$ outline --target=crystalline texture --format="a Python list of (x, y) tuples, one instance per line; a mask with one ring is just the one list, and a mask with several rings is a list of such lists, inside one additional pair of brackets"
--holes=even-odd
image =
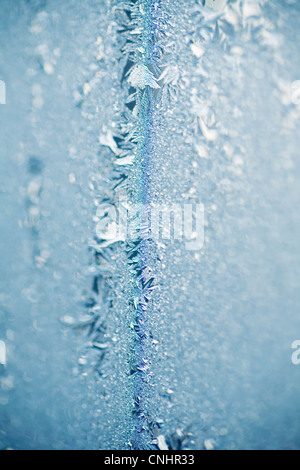
[[(296, 0), (231, 0), (144, 0), (130, 1), (66, 0), (58, 2), (1, 0), (0, 9), (0, 70), (1, 134), (0, 163), (1, 236), (0, 317), (0, 448), (31, 449), (152, 449), (161, 450), (204, 449), (291, 449), (299, 447), (299, 372), (292, 359), (299, 332), (299, 184), (299, 31), (300, 9)], [(169, 226), (160, 240), (155, 239), (148, 218), (154, 207), (188, 207), (204, 203), (204, 245), (195, 250), (174, 236)], [(132, 230), (129, 237), (117, 235), (118, 208)]]

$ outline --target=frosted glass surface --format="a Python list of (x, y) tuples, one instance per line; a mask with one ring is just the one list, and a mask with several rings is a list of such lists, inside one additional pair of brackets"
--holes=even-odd
[[(292, 363), (292, 343), (300, 337), (299, 311), (300, 147), (300, 3), (295, 0), (188, 0), (127, 0), (31, 0), (0, 0), (0, 346), (0, 449), (300, 449), (300, 366)], [(144, 219), (154, 207), (185, 207), (200, 204), (204, 207), (204, 238), (198, 247), (176, 239), (173, 231), (157, 240)], [(132, 234), (115, 233), (115, 207), (128, 213)], [(141, 207), (136, 215), (131, 209)]]

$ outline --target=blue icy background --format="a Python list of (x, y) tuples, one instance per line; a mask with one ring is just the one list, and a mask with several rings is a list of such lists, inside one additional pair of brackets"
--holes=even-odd
[[(159, 247), (161, 264), (156, 276), (160, 288), (153, 298), (151, 329), (156, 340), (152, 363), (153, 387), (151, 398), (153, 416), (160, 419), (161, 434), (167, 437), (179, 429), (191, 431), (189, 448), (262, 449), (296, 449), (300, 447), (300, 366), (291, 364), (292, 342), (300, 337), (299, 259), (300, 199), (299, 181), (300, 117), (299, 95), (293, 94), (293, 83), (300, 79), (300, 4), (294, 0), (228, 2), (226, 11), (202, 8), (202, 1), (190, 0), (188, 9), (180, 0), (162, 2), (172, 18), (170, 33), (170, 89), (162, 105), (165, 118), (159, 130), (151, 180), (152, 190), (161, 202), (204, 202), (206, 215), (205, 244), (201, 252), (187, 252), (181, 244), (163, 243)], [(121, 307), (129, 300), (120, 282), (115, 287), (119, 305), (108, 322), (108, 335), (112, 340), (104, 376), (100, 379), (87, 362), (85, 337), (63, 326), (62, 318), (80, 318), (86, 313), (83, 300), (91, 285), (88, 267), (92, 264), (87, 242), (94, 237), (97, 193), (107, 184), (114, 156), (100, 147), (98, 137), (114, 126), (127, 93), (120, 85), (124, 64), (119, 58), (120, 45), (113, 1), (105, 0), (54, 0), (18, 1), (0, 0), (0, 79), (6, 83), (6, 105), (0, 105), (0, 225), (0, 339), (7, 348), (6, 365), (0, 365), (0, 449), (128, 449), (132, 426), (131, 401), (126, 348), (129, 333)], [(117, 269), (122, 272), (122, 255), (116, 261)]]

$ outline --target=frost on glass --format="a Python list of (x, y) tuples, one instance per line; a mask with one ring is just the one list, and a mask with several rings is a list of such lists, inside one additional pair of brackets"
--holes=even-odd
[[(31, 1), (12, 2), (3, 0), (0, 7), (0, 79), (6, 83), (6, 105), (1, 105), (0, 193), (1, 213), (0, 339), (1, 343), (0, 364), (0, 448), (29, 449), (95, 449), (123, 446), (126, 426), (115, 411), (116, 396), (112, 397), (113, 371), (105, 383), (100, 383), (100, 373), (104, 375), (103, 356), (107, 349), (107, 340), (98, 313), (105, 314), (97, 295), (94, 278), (95, 264), (89, 246), (95, 232), (95, 222), (99, 193), (109, 189), (107, 181), (114, 166), (110, 156), (104, 153), (99, 155), (99, 129), (109, 124), (113, 116), (113, 109), (123, 97), (119, 90), (121, 67), (113, 65), (119, 49), (113, 9), (110, 2), (87, 1), (84, 5), (76, 1), (57, 2)], [(103, 272), (112, 273), (108, 262)], [(121, 432), (116, 432), (116, 421), (120, 423)]]
[(173, 98), (164, 105), (158, 136), (152, 183), (156, 197), (169, 202), (203, 202), (205, 206), (205, 241), (203, 249), (196, 253), (185, 251), (183, 246), (163, 242), (160, 248), (160, 269), (158, 273), (157, 313), (153, 316), (153, 330), (160, 345), (153, 366), (157, 393), (156, 411), (165, 422), (164, 431), (167, 440), (178, 431), (191, 435), (187, 444), (196, 448), (283, 448), (296, 447), (299, 436), (298, 416), (299, 410), (297, 371), (291, 361), (291, 345), (297, 329), (297, 316), (299, 301), (296, 284), (299, 262), (297, 243), (299, 193), (297, 188), (299, 103), (295, 98), (299, 71), (299, 57), (296, 47), (299, 8), (296, 2), (231, 2), (218, 9), (195, 2), (187, 9), (168, 3), (174, 24), (171, 29), (169, 63), (178, 70)]
[[(299, 214), (299, 174), (300, 58), (298, 53), (300, 8), (294, 0), (192, 0), (187, 3), (178, 0), (96, 1), (19, 1), (2, 0), (0, 8), (0, 71), (1, 102), (5, 83), (6, 104), (1, 104), (0, 195), (1, 204), (0, 355), (0, 448), (33, 449), (211, 449), (297, 448), (299, 444), (299, 383), (297, 366), (292, 363), (293, 345), (298, 338)], [(150, 224), (153, 208), (204, 204), (204, 243), (196, 251), (180, 240), (172, 240), (172, 229), (157, 240)]]

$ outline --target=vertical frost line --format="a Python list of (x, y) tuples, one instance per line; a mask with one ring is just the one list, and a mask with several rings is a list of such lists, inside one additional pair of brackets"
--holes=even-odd
[[(130, 312), (133, 328), (133, 341), (129, 352), (130, 372), (130, 382), (133, 381), (134, 398), (133, 419), (134, 427), (131, 443), (133, 449), (149, 448), (152, 438), (149, 423), (148, 404), (151, 370), (150, 361), (151, 336), (148, 325), (150, 293), (156, 288), (151, 263), (152, 252), (148, 214), (151, 201), (150, 176), (151, 170), (151, 160), (155, 147), (155, 135), (154, 116), (160, 87), (158, 83), (161, 70), (163, 29), (164, 21), (161, 11), (161, 0), (133, 0), (114, 5), (122, 43), (120, 60), (124, 63), (122, 85), (128, 86), (128, 95), (117, 130), (113, 128), (110, 140), (105, 135), (99, 143), (109, 146), (117, 158), (116, 162), (117, 166), (112, 205), (118, 205), (126, 219), (126, 233), (118, 236), (110, 241), (123, 243), (126, 250), (128, 277), (128, 289), (130, 300)], [(133, 212), (129, 210), (130, 207), (139, 208)]]
[(126, 291), (129, 295), (129, 316), (131, 320), (133, 339), (129, 349), (129, 383), (134, 391), (133, 402), (133, 429), (130, 445), (135, 450), (150, 448), (153, 437), (151, 430), (151, 419), (149, 415), (151, 382), (151, 367), (150, 360), (152, 344), (151, 334), (148, 323), (151, 292), (156, 288), (154, 274), (155, 244), (151, 238), (149, 219), (151, 200), (151, 161), (157, 149), (155, 118), (162, 95), (163, 73), (162, 75), (163, 43), (166, 32), (166, 20), (161, 8), (161, 0), (130, 0), (126, 2), (115, 2), (113, 7), (119, 30), (118, 34), (121, 45), (119, 58), (123, 66), (120, 88), (122, 95), (124, 86), (128, 88), (128, 93), (122, 110), (118, 115), (117, 125), (103, 130), (99, 140), (101, 145), (109, 149), (114, 155), (115, 168), (111, 177), (111, 191), (105, 193), (98, 207), (96, 238), (91, 244), (95, 259), (95, 275), (93, 283), (91, 303), (88, 307), (91, 315), (86, 322), (94, 348), (100, 349), (97, 364), (98, 373), (103, 374), (103, 362), (106, 352), (104, 348), (107, 338), (106, 331), (106, 319), (113, 308), (114, 280), (116, 254), (121, 244), (126, 252), (127, 268)]
[[(156, 392), (153, 388), (156, 383), (153, 364), (157, 351), (157, 341), (153, 337), (151, 325), (158, 312), (151, 301), (152, 293), (158, 286), (156, 273), (160, 260), (160, 249), (155, 228), (150, 222), (155, 202), (160, 198), (156, 190), (154, 170), (162, 146), (161, 137), (166, 112), (173, 112), (170, 105), (176, 100), (179, 77), (179, 71), (175, 56), (171, 30), (173, 23), (170, 16), (170, 3), (166, 0), (129, 0), (122, 2), (112, 0), (113, 28), (117, 30), (115, 42), (119, 64), (115, 69), (120, 81), (115, 86), (116, 99), (115, 108), (115, 118), (102, 127), (99, 142), (107, 156), (113, 155), (114, 168), (109, 174), (97, 198), (96, 237), (90, 244), (94, 259), (91, 271), (94, 277), (90, 296), (85, 303), (89, 314), (79, 323), (72, 326), (86, 329), (89, 341), (85, 355), (92, 356), (92, 365), (103, 379), (111, 374), (108, 358), (113, 344), (111, 325), (120, 326), (126, 338), (112, 353), (120, 366), (122, 380), (121, 395), (126, 401), (128, 413), (124, 411), (126, 418), (131, 417), (126, 436), (127, 446), (135, 450), (157, 447), (161, 450), (181, 448), (188, 435), (175, 433), (165, 438), (159, 431), (162, 421), (156, 414), (154, 398)], [(120, 435), (119, 446), (124, 444)]]
[(135, 104), (128, 120), (124, 136), (133, 135), (130, 139), (134, 147), (134, 166), (129, 179), (128, 191), (130, 195), (130, 201), (135, 207), (139, 207), (138, 213), (130, 214), (129, 219), (134, 228), (126, 245), (132, 290), (132, 307), (134, 327), (134, 350), (132, 355), (131, 372), (134, 382), (134, 417), (135, 427), (132, 439), (132, 449), (142, 449), (149, 448), (151, 437), (147, 408), (148, 392), (150, 383), (151, 371), (149, 352), (151, 345), (148, 323), (150, 293), (156, 287), (151, 267), (151, 233), (149, 227), (148, 213), (151, 201), (150, 179), (151, 165), (151, 156), (155, 147), (155, 139), (154, 118), (158, 85), (157, 80), (160, 74), (160, 62), (162, 55), (160, 27), (162, 19), (160, 15), (160, 1), (154, 0), (142, 0), (137, 2), (132, 2), (129, 15), (130, 19), (126, 33), (126, 42), (123, 52), (128, 54), (129, 69), (127, 73), (127, 80), (129, 84), (130, 101)]

